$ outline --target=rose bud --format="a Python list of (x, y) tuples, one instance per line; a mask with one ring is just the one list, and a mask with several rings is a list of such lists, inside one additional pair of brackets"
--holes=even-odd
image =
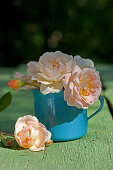
[(6, 137), (8, 138), (3, 139), (3, 144), (8, 147), (12, 146), (12, 145), (14, 142), (12, 138)]
[(45, 146), (50, 146), (53, 142), (51, 139), (45, 142)]
[(22, 85), (23, 87), (25, 83), (23, 81), (19, 80), (11, 80), (8, 84), (11, 89), (15, 89), (16, 90), (22, 87)]

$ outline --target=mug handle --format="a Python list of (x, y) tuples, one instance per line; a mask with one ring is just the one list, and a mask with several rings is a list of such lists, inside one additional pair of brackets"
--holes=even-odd
[(102, 110), (104, 103), (104, 99), (101, 95), (99, 98), (100, 102), (100, 106), (98, 110), (88, 117), (87, 116), (87, 120), (88, 120), (94, 116)]

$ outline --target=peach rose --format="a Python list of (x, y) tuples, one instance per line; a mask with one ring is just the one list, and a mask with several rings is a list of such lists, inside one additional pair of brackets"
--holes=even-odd
[(77, 106), (75, 107), (87, 109), (88, 108), (90, 104), (92, 104), (97, 100), (100, 95), (101, 91), (101, 83), (99, 75), (94, 69), (90, 68), (85, 68), (82, 70), (79, 66), (75, 66), (72, 71), (71, 73), (66, 74), (64, 79), (63, 80), (63, 84), (65, 89), (64, 92), (64, 100), (66, 100), (68, 105), (73, 106)]
[(21, 117), (18, 119), (15, 125), (15, 130), (14, 135), (17, 142), (20, 146), (24, 148), (28, 148), (32, 151), (35, 151), (44, 150), (45, 146), (45, 144), (49, 139), (50, 141), (51, 135), (51, 134), (41, 122), (40, 124), (38, 120), (35, 116), (27, 115), (28, 116)]
[(31, 79), (37, 81), (39, 83), (41, 83), (40, 87), (40, 91), (44, 94), (53, 93), (61, 91), (63, 87), (62, 82), (63, 77), (64, 79), (64, 75), (72, 70), (73, 62), (73, 57), (71, 55), (63, 54), (62, 52), (58, 51), (54, 52), (47, 52), (42, 55), (39, 60), (39, 62), (30, 62), (28, 63), (28, 67), (27, 74), (31, 76)]
[(76, 63), (81, 69), (86, 68), (95, 68), (94, 65), (93, 61), (91, 59), (87, 59), (80, 57), (82, 56), (77, 55), (75, 57), (74, 55), (74, 60)]

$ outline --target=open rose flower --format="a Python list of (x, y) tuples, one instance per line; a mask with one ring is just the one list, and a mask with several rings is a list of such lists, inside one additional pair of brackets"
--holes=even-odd
[(100, 95), (101, 91), (101, 83), (100, 78), (98, 72), (95, 71), (95, 69), (89, 68), (85, 68), (82, 70), (79, 66), (75, 66), (72, 71), (72, 72), (65, 75), (65, 79), (63, 79), (63, 84), (65, 89), (64, 92), (64, 100), (66, 100), (68, 105), (73, 106), (77, 106), (75, 107), (87, 109), (88, 108), (90, 104), (92, 104), (97, 100)]
[(51, 134), (42, 123), (41, 124), (35, 116), (27, 115), (28, 116), (21, 117), (18, 119), (15, 125), (15, 130), (14, 135), (17, 142), (20, 146), (24, 148), (28, 148), (32, 151), (35, 151), (44, 150), (45, 146), (45, 144), (49, 139), (50, 141), (51, 135)]
[(82, 56), (77, 55), (75, 57), (74, 55), (74, 60), (78, 66), (82, 69), (87, 68), (94, 68), (95, 69), (93, 61), (91, 59), (87, 59), (80, 57)]
[(64, 75), (72, 70), (73, 62), (73, 57), (71, 55), (63, 54), (62, 52), (58, 51), (54, 52), (47, 52), (42, 55), (39, 60), (39, 62), (30, 62), (28, 63), (28, 67), (27, 74), (31, 76), (31, 79), (37, 81), (39, 83), (41, 83), (40, 87), (40, 91), (44, 94), (52, 93), (56, 92), (60, 92), (61, 91), (63, 87), (62, 82), (63, 77), (64, 79)]

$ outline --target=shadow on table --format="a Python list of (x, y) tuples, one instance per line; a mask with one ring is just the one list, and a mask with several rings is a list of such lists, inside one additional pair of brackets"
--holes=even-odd
[[(1, 118), (0, 120), (0, 131), (11, 134), (14, 134), (14, 131), (16, 119), (15, 117), (14, 120), (8, 119), (10, 120), (6, 121), (4, 120), (3, 122)], [(17, 144), (16, 140), (12, 137), (11, 138), (12, 138), (14, 142), (12, 146), (10, 147), (8, 147), (4, 146), (3, 142), (1, 140), (0, 143), (0, 147), (7, 149), (16, 150), (24, 150), (24, 148), (22, 148)], [(10, 138), (10, 136), (8, 136), (4, 135), (5, 138), (9, 137)], [(1, 117), (2, 119), (2, 116)]]
[(14, 139), (14, 142), (12, 146), (10, 147), (5, 146), (1, 140), (0, 145), (1, 149), (2, 148), (14, 150), (28, 150), (24, 148), (21, 148)]

